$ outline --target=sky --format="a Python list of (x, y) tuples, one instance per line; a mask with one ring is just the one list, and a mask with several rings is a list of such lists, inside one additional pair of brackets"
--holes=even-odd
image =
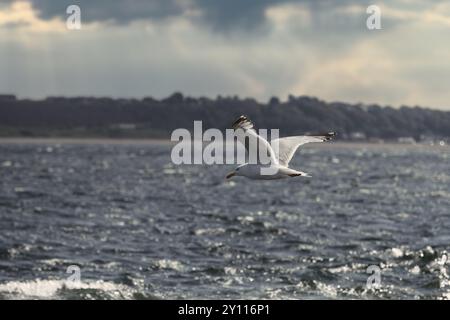
[[(284, 101), (289, 94), (314, 96), (327, 101), (388, 105), (396, 107), (404, 105), (450, 110), (450, 0), (391, 0), (387, 1), (347, 0), (67, 0), (0, 0), (0, 94), (15, 94), (21, 98), (41, 99), (47, 96), (101, 96), (142, 98), (148, 96), (163, 98), (177, 91), (193, 97), (204, 96), (213, 98), (217, 95), (251, 97), (263, 102), (276, 95)], [(81, 30), (67, 29), (67, 7), (74, 4), (81, 8)], [(369, 5), (378, 5), (381, 13), (381, 30), (369, 30), (365, 22), (370, 15), (365, 11)]]

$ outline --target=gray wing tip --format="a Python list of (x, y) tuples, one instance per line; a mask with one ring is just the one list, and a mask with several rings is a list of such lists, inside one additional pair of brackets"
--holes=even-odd
[(337, 135), (336, 132), (332, 132), (334, 131), (326, 133), (323, 136), (325, 141), (328, 141), (332, 139)]

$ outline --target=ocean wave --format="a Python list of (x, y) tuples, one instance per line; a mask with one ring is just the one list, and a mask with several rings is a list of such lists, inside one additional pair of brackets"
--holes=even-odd
[(0, 284), (0, 296), (7, 299), (96, 299), (133, 299), (138, 295), (138, 291), (125, 285), (102, 281), (88, 281), (50, 280), (44, 280), (39, 279), (28, 281), (13, 281)]

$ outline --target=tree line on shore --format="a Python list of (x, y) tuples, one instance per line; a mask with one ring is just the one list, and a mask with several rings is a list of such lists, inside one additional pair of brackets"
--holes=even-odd
[(414, 107), (405, 107), (395, 108), (376, 105), (351, 104), (340, 102), (326, 102), (313, 97), (303, 96), (296, 97), (291, 95), (285, 102), (273, 96), (267, 103), (262, 103), (250, 98), (226, 97), (219, 96), (215, 99), (186, 97), (176, 92), (167, 98), (158, 100), (150, 97), (141, 99), (123, 99), (80, 97), (51, 97), (41, 100), (20, 100), (10, 95), (0, 95), (0, 136), (79, 137), (127, 137), (170, 138), (172, 131), (178, 128), (193, 129), (193, 120), (202, 120), (204, 129), (217, 128), (223, 130), (230, 127), (234, 120), (242, 114), (247, 115), (258, 128), (280, 128), (280, 135), (290, 135), (336, 131), (342, 139), (376, 139), (389, 140), (410, 137), (416, 140), (433, 139), (448, 139), (450, 135), (450, 112)]

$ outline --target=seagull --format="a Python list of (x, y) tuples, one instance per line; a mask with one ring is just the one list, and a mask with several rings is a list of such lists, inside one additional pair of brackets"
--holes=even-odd
[[(227, 175), (225, 179), (229, 179), (235, 176), (242, 176), (250, 179), (261, 180), (273, 180), (299, 176), (312, 177), (307, 173), (289, 168), (289, 163), (299, 146), (309, 143), (329, 141), (336, 135), (334, 131), (320, 135), (310, 135), (285, 137), (271, 140), (271, 144), (265, 139), (257, 134), (251, 121), (246, 116), (242, 115), (233, 123), (232, 127), (235, 131), (241, 129), (250, 138), (257, 142), (261, 152), (266, 152), (270, 159), (270, 164), (265, 165), (260, 163), (253, 164), (247, 163), (241, 165)], [(244, 143), (248, 152), (250, 152), (248, 144)], [(278, 145), (277, 152), (271, 147)], [(265, 173), (261, 170), (264, 168), (270, 170)]]

